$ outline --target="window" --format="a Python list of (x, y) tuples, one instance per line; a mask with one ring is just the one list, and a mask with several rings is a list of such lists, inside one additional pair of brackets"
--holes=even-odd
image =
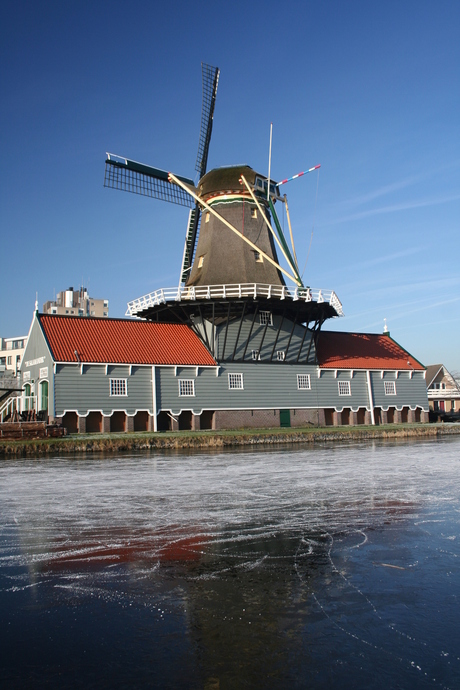
[(350, 396), (351, 394), (351, 390), (350, 381), (339, 381), (338, 384), (338, 392), (340, 396)]
[(229, 373), (228, 376), (228, 385), (229, 389), (238, 389), (242, 390), (243, 388), (243, 374), (241, 373)]
[(208, 223), (210, 219), (210, 214), (208, 211), (205, 216), (205, 223)]
[(257, 218), (257, 208), (252, 208), (251, 211), (251, 217), (253, 218)]
[(12, 357), (10, 356), (8, 356), (7, 360), (7, 364), (10, 365), (12, 364)]
[(121, 396), (127, 396), (127, 379), (110, 379), (110, 396), (118, 397)]
[(396, 395), (396, 389), (395, 382), (393, 381), (385, 381), (384, 383), (384, 387), (385, 395)]
[(277, 351), (277, 360), (280, 361), (284, 361), (285, 359), (285, 352), (283, 351)]
[(260, 354), (259, 350), (252, 350), (252, 360), (260, 360)]
[(261, 326), (262, 325), (273, 325), (272, 313), (269, 311), (260, 311), (259, 316)]
[(195, 396), (194, 383), (194, 379), (179, 379), (179, 396)]
[(201, 268), (203, 266), (204, 260), (204, 255), (203, 255), (199, 257), (198, 266), (198, 268)]
[(297, 386), (298, 390), (311, 390), (311, 386), (310, 375), (308, 374), (298, 374), (297, 377)]
[(256, 262), (263, 263), (263, 258), (259, 251), (254, 251), (254, 257)]

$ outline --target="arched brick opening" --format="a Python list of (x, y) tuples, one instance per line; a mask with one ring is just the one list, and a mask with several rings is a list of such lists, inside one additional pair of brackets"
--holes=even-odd
[(146, 411), (138, 411), (134, 417), (133, 423), (134, 427), (134, 431), (148, 431), (149, 427), (149, 413)]
[(191, 430), (192, 428), (192, 413), (193, 412), (185, 410), (187, 411), (182, 411), (179, 417), (179, 430)]
[(157, 419), (157, 430), (160, 431), (167, 431), (171, 430), (171, 421), (172, 421), (170, 417), (166, 412), (163, 411), (158, 414)]
[(206, 410), (205, 410), (201, 413), (200, 418), (200, 429), (209, 429), (207, 430), (213, 429), (214, 413), (214, 411)]
[(420, 408), (416, 408), (415, 413), (414, 411), (415, 421), (416, 423), (420, 423), (421, 421), (421, 412)]
[(408, 423), (409, 408), (404, 406), (401, 412), (401, 422), (404, 423)]
[(382, 423), (382, 412), (381, 408), (377, 407), (375, 408), (374, 409), (374, 421), (375, 425), (381, 425)]
[(345, 407), (342, 411), (342, 415), (341, 420), (342, 425), (349, 425), (350, 423), (350, 409), (346, 408)]
[(387, 412), (387, 423), (389, 424), (394, 424), (395, 408), (390, 406)]
[(62, 419), (62, 426), (66, 429), (68, 434), (74, 434), (78, 433), (78, 416), (76, 412), (66, 412)]
[(99, 412), (90, 412), (86, 418), (86, 433), (100, 433), (102, 430), (102, 414)]
[(364, 425), (365, 423), (365, 415), (366, 411), (364, 408), (360, 408), (357, 412), (357, 424), (360, 425)]
[(125, 412), (121, 411), (116, 411), (111, 414), (110, 420), (110, 432), (124, 432), (126, 429), (126, 416)]
[(329, 408), (324, 410), (325, 424), (327, 426), (332, 426), (334, 422), (333, 421), (333, 414), (334, 410)]

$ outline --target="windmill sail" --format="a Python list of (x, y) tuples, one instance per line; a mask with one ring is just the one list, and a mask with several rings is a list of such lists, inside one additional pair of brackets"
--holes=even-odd
[[(180, 187), (169, 181), (167, 172), (112, 154), (107, 154), (105, 165), (105, 171), (104, 186), (154, 198), (192, 208), (194, 204), (192, 197)], [(177, 176), (187, 185), (194, 188), (193, 180)]]
[[(203, 85), (202, 112), (200, 134), (198, 149), (197, 159), (195, 168), (199, 174), (200, 179), (206, 174), (209, 147), (212, 131), (214, 111), (219, 77), (220, 72), (218, 68), (202, 63), (202, 79)], [(194, 212), (190, 217), (187, 231), (186, 242), (186, 250), (184, 254), (184, 258), (181, 275), (181, 281), (186, 283), (192, 265), (197, 238), (199, 232), (201, 215), (199, 205), (196, 203)]]

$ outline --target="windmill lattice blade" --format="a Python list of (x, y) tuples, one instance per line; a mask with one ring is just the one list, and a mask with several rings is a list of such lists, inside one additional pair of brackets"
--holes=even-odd
[(189, 275), (189, 271), (193, 263), (196, 245), (195, 241), (199, 231), (201, 216), (199, 205), (197, 204), (194, 209), (191, 210), (188, 223), (185, 243), (185, 247), (181, 277), (181, 282), (185, 283)]
[(214, 110), (219, 76), (220, 72), (218, 68), (202, 63), (203, 96), (202, 105), (202, 112), (200, 136), (197, 159), (195, 169), (199, 172), (200, 178), (204, 175), (206, 171), (209, 148), (212, 130)]
[[(124, 158), (122, 163), (108, 158), (105, 165), (104, 187), (112, 188), (155, 198), (191, 208), (195, 207), (195, 201), (186, 191), (177, 185), (168, 181), (168, 172), (146, 166)], [(180, 179), (193, 186), (193, 181), (184, 178)]]

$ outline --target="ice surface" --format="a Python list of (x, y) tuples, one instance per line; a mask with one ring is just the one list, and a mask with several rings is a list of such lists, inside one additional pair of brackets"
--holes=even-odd
[[(460, 683), (460, 636), (458, 631), (460, 446), (459, 440), (392, 444), (354, 444), (233, 453), (126, 455), (118, 458), (88, 457), (4, 461), (0, 468), (0, 597), (2, 630), (7, 630), (5, 673), (10, 682), (27, 688), (26, 672), (36, 686), (50, 687), (78, 662), (87, 670), (67, 686), (86, 688), (91, 681), (100, 687), (146, 687), (154, 670), (160, 687), (231, 687), (378, 687), (458, 687)], [(20, 665), (15, 651), (21, 641), (30, 645)], [(101, 658), (118, 671), (115, 676), (102, 674)], [(37, 630), (44, 630), (55, 642), (37, 641)], [(87, 643), (89, 619), (92, 633), (91, 654)]]

